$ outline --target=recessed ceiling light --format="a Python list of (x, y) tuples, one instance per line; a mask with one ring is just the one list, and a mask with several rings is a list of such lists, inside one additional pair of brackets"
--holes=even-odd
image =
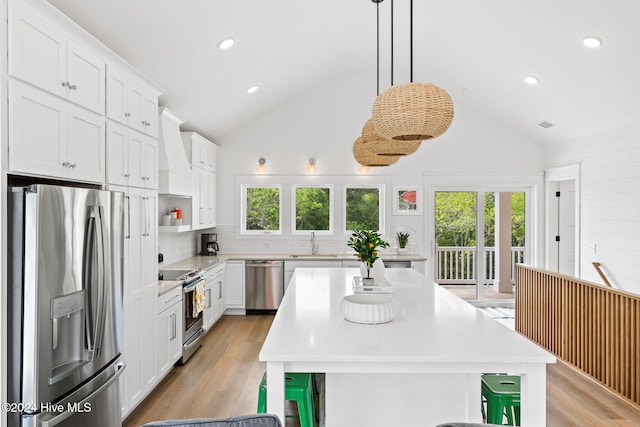
[(544, 121), (538, 124), (538, 125), (543, 128), (547, 129), (555, 125), (547, 121)]
[(217, 44), (217, 46), (218, 48), (224, 50), (228, 49), (234, 45), (235, 41), (233, 38), (226, 38), (222, 40)]
[(251, 94), (255, 93), (258, 89), (258, 86), (256, 85), (252, 85), (246, 89), (246, 93)]
[(528, 75), (524, 76), (524, 81), (529, 84), (531, 85), (535, 85), (538, 84), (539, 80), (537, 77), (531, 75)]
[(589, 48), (597, 48), (601, 46), (603, 42), (600, 38), (593, 36), (585, 36), (582, 41), (583, 45)]

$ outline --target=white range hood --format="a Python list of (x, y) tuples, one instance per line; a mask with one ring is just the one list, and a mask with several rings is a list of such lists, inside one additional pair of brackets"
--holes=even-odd
[(193, 197), (194, 189), (193, 172), (183, 145), (179, 126), (184, 122), (166, 107), (162, 107), (159, 112), (159, 122), (160, 126), (159, 139), (159, 163), (158, 167), (159, 177), (159, 194), (181, 197)]

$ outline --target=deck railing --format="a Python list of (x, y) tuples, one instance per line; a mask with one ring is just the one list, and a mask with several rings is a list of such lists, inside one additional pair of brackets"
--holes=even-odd
[(578, 368), (621, 396), (636, 404), (640, 404), (640, 296), (545, 270), (519, 265), (516, 268), (515, 326), (517, 331)]
[[(436, 250), (437, 257), (436, 262), (436, 282), (440, 284), (476, 284), (476, 267), (477, 249), (474, 247), (448, 247), (438, 246)], [(485, 247), (483, 257), (485, 264), (485, 277), (482, 284), (493, 284), (495, 279), (495, 254), (496, 252), (494, 247)], [(515, 283), (515, 265), (524, 262), (524, 247), (511, 247), (511, 275), (512, 283)]]

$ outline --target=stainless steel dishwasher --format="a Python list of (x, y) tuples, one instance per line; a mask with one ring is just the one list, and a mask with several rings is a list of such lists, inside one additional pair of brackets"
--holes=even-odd
[(265, 312), (274, 312), (278, 308), (284, 293), (284, 262), (280, 260), (247, 260), (245, 263), (245, 307), (247, 314)]

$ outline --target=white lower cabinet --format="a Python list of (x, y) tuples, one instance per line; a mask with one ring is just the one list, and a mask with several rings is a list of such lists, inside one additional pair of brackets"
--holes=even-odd
[(225, 312), (231, 310), (231, 312), (236, 309), (245, 310), (245, 297), (244, 293), (245, 289), (244, 276), (244, 261), (228, 261), (226, 262), (223, 286), (223, 296)]
[(182, 310), (182, 287), (178, 287), (162, 295), (158, 296), (157, 303), (158, 310), (157, 327), (156, 347), (158, 380), (160, 380), (170, 371), (173, 366), (182, 356), (182, 325), (183, 321)]
[(222, 315), (224, 311), (223, 288), (224, 273), (225, 269), (225, 264), (215, 266), (206, 271), (204, 276), (205, 286), (205, 300), (206, 306), (203, 315), (203, 326), (205, 331), (209, 330)]

